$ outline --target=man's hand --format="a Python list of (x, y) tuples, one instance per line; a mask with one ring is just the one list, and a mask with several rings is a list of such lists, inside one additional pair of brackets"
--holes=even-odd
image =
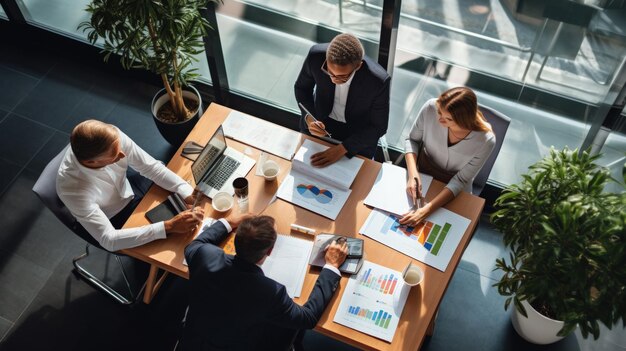
[(312, 155), (310, 159), (311, 163), (314, 167), (325, 167), (336, 162), (344, 156), (348, 152), (342, 144), (338, 144), (330, 147), (326, 150)]
[(331, 244), (326, 247), (325, 260), (326, 263), (338, 268), (343, 264), (347, 256), (348, 251), (348, 247), (346, 241), (344, 240), (339, 243), (334, 240)]
[(307, 126), (310, 133), (315, 136), (322, 137), (327, 136), (327, 132), (326, 132), (324, 123), (320, 121), (309, 121), (313, 119), (307, 118), (309, 116), (308, 114), (305, 118), (306, 123), (307, 121)]
[(227, 215), (226, 219), (234, 231), (240, 224), (243, 220), (253, 217), (253, 215), (248, 213), (244, 213), (246, 214), (230, 214), (228, 217)]
[(165, 230), (167, 234), (171, 234), (176, 233), (185, 234), (190, 233), (197, 229), (202, 222), (204, 212), (202, 208), (198, 207), (192, 210), (187, 210), (180, 213), (171, 219), (164, 222), (165, 226)]

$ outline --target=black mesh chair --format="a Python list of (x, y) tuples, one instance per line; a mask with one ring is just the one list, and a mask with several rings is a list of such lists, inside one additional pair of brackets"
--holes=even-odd
[(121, 259), (116, 253), (110, 252), (118, 263), (121, 269), (123, 278), (130, 297), (125, 296), (79, 265), (79, 261), (85, 258), (89, 255), (89, 245), (108, 252), (82, 227), (65, 206), (58, 196), (56, 189), (56, 181), (59, 167), (69, 145), (50, 161), (43, 171), (32, 189), (37, 195), (48, 209), (50, 209), (57, 218), (77, 235), (87, 242), (85, 252), (72, 260), (76, 273), (81, 277), (91, 283), (98, 289), (122, 304), (127, 305), (134, 303), (138, 295), (134, 295), (128, 279)]
[(503, 114), (495, 110), (479, 104), (479, 108), (486, 120), (491, 124), (493, 132), (496, 137), (496, 144), (491, 154), (483, 166), (474, 179), (472, 193), (478, 196), (484, 188), (497, 157), (501, 148), (510, 123), (511, 119)]

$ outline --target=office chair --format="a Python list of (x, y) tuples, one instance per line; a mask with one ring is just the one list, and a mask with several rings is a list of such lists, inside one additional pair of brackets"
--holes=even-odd
[(478, 108), (491, 126), (496, 137), (496, 144), (491, 154), (476, 176), (473, 183), (473, 194), (478, 196), (482, 191), (488, 179), (489, 175), (501, 148), (504, 139), (511, 120), (510, 118), (495, 110), (479, 104)]
[(136, 299), (126, 275), (121, 259), (117, 254), (110, 252), (115, 258), (121, 268), (123, 278), (130, 294), (130, 298), (126, 297), (108, 285), (88, 271), (83, 267), (79, 265), (79, 261), (85, 258), (89, 255), (89, 247), (90, 245), (108, 252), (82, 227), (65, 206), (58, 196), (56, 189), (56, 181), (59, 167), (69, 146), (68, 145), (56, 156), (51, 160), (42, 172), (32, 189), (37, 195), (48, 209), (50, 209), (57, 218), (77, 235), (87, 242), (85, 252), (79, 256), (73, 259), (73, 264), (78, 275), (92, 284), (98, 289), (122, 304), (127, 305), (134, 303)]

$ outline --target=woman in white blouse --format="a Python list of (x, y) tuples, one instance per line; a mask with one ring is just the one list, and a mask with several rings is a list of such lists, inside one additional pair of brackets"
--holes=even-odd
[(491, 127), (478, 109), (476, 94), (471, 89), (464, 87), (456, 87), (443, 92), (438, 98), (427, 101), (419, 112), (417, 119), (406, 141), (405, 156), (408, 172), (407, 191), (419, 204), (421, 196), (421, 181), (418, 170), (447, 184), (432, 201), (419, 208), (404, 215), (400, 220), (401, 224), (415, 225), (437, 209), (447, 203), (464, 190), (471, 193), (473, 180), (491, 153), (496, 143)]

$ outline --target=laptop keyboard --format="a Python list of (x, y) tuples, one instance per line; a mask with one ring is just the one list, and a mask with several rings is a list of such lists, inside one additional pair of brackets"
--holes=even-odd
[(196, 165), (194, 165), (194, 177), (197, 179), (201, 178), (204, 173), (206, 172), (207, 168), (209, 162), (213, 160), (215, 156), (219, 153), (220, 149), (213, 146), (210, 146), (210, 148), (208, 151), (198, 163), (196, 167)]
[(240, 164), (241, 163), (232, 158), (227, 156), (224, 156), (223, 160), (211, 177), (204, 182), (211, 187), (219, 190), (223, 186), (226, 181), (235, 171)]

